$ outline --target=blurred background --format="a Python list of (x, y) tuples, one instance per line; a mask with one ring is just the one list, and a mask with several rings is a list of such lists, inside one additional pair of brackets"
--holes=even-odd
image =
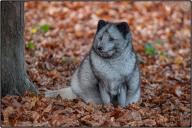
[[(78, 66), (83, 58), (90, 50), (97, 26), (98, 19), (102, 19), (114, 22), (124, 21), (128, 22), (132, 32), (134, 49), (138, 53), (142, 75), (142, 90), (141, 103), (131, 109), (141, 108), (141, 113), (142, 119), (147, 119), (144, 124), (152, 124), (150, 126), (190, 126), (190, 67), (191, 63), (190, 40), (190, 31), (191, 17), (190, 2), (105, 2), (49, 2), (33, 2), (25, 2), (25, 44), (26, 42), (25, 54), (28, 74), (30, 78), (38, 87), (41, 92), (47, 89), (58, 89), (68, 85), (72, 74)], [(140, 126), (137, 121), (133, 126)]]

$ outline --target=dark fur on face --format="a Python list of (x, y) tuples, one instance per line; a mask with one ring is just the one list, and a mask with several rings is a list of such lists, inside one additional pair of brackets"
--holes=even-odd
[(97, 28), (97, 32), (96, 33), (103, 27), (108, 24), (107, 22), (103, 20), (99, 20)]
[(116, 25), (116, 26), (118, 29), (122, 34), (125, 39), (126, 37), (126, 36), (129, 32), (130, 30), (128, 24), (126, 22), (122, 22)]

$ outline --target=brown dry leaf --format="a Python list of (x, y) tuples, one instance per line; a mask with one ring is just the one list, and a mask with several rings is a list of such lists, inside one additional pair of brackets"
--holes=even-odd
[(56, 79), (60, 77), (59, 71), (58, 73), (57, 70), (53, 70), (49, 72), (48, 71), (47, 76), (53, 78), (51, 79)]
[(140, 121), (141, 120), (141, 116), (139, 112), (134, 110), (133, 111), (129, 110), (127, 110), (123, 115), (118, 118), (117, 119), (116, 121), (123, 123), (121, 124), (126, 124), (127, 122), (134, 121)]
[(191, 126), (191, 122), (189, 118), (188, 120), (184, 120), (178, 124), (180, 125), (178, 126), (186, 127)]
[(81, 31), (75, 31), (75, 33), (74, 33), (77, 38), (80, 38), (84, 36), (84, 33)]
[(116, 108), (110, 113), (111, 115), (110, 116), (115, 118), (116, 119), (123, 115), (123, 110), (118, 108)]
[(120, 127), (121, 126), (119, 122), (116, 122), (114, 117), (109, 118), (111, 119), (106, 119), (102, 126), (113, 127)]
[(53, 112), (53, 116), (55, 116), (65, 114), (65, 111), (67, 110), (59, 110), (61, 109), (57, 110)]
[(47, 48), (51, 49), (55, 49), (59, 47), (59, 44), (51, 42), (47, 42), (45, 43), (41, 46)]
[(104, 121), (105, 117), (97, 113), (98, 114), (91, 115), (87, 115), (82, 118), (81, 119), (81, 123), (85, 124), (89, 126), (94, 126), (92, 127), (100, 126), (104, 124)]
[(40, 114), (38, 112), (34, 111), (32, 112), (32, 116), (31, 116), (33, 120), (33, 122), (38, 122), (36, 121), (40, 118)]
[(183, 112), (191, 112), (191, 109), (187, 107), (183, 106), (179, 106), (180, 110)]
[(157, 114), (156, 117), (156, 123), (160, 125), (165, 123), (169, 120), (167, 118), (159, 114)]
[(9, 106), (10, 102), (10, 98), (12, 97), (6, 96), (2, 98), (1, 103), (2, 104), (6, 105), (4, 106)]
[(10, 125), (9, 118), (10, 115), (14, 112), (14, 108), (12, 106), (8, 106), (8, 107), (4, 109), (2, 113), (3, 113), (4, 123), (6, 125)]
[(183, 64), (184, 62), (184, 61), (183, 57), (179, 56), (176, 56), (175, 60), (174, 61), (175, 63), (179, 65), (179, 64)]
[(143, 119), (143, 124), (144, 126), (148, 126), (151, 127), (156, 125), (156, 121), (152, 119), (145, 119), (144, 121)]
[(12, 101), (12, 106), (18, 108), (22, 106), (21, 103), (18, 102), (17, 99), (14, 98)]
[(74, 117), (76, 116), (71, 116), (71, 117), (63, 115), (56, 115), (58, 116), (53, 116), (51, 120), (51, 124), (55, 126), (64, 126), (68, 127), (73, 126), (78, 126), (79, 124), (78, 120)]
[(138, 103), (134, 103), (129, 105), (128, 108), (128, 109), (139, 110), (140, 108), (139, 103), (141, 102), (141, 98), (139, 102), (138, 100)]
[(45, 112), (49, 113), (52, 109), (52, 104), (49, 104), (43, 111), (42, 113), (46, 113)]
[(24, 102), (23, 106), (22, 107), (27, 110), (31, 110), (34, 106), (35, 107), (36, 104), (39, 99), (37, 96), (28, 97), (26, 96), (27, 97), (22, 97), (22, 99)]
[(89, 103), (87, 107), (86, 105), (86, 111), (90, 112), (88, 113), (93, 113), (95, 109), (94, 106), (94, 105), (95, 104)]

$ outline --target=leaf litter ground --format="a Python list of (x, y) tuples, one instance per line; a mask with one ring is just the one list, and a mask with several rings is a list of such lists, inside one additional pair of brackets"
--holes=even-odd
[(1, 99), (1, 120), (3, 126), (96, 126), (191, 126), (190, 121), (191, 117), (190, 102), (190, 67), (191, 63), (190, 58), (190, 2), (168, 2), (164, 3), (156, 2), (25, 2), (25, 40), (26, 44), (25, 55), (27, 67), (27, 72), (30, 78), (37, 86), (42, 93), (48, 89), (52, 90), (66, 87), (69, 83), (72, 74), (91, 47), (95, 32), (98, 20), (103, 19), (113, 21), (113, 22), (123, 20), (129, 22), (133, 37), (133, 43), (135, 50), (138, 54), (141, 62), (140, 66), (142, 73), (142, 92), (140, 101), (125, 108), (119, 106), (105, 105), (98, 105), (91, 103), (84, 103), (82, 99), (68, 100), (64, 100), (59, 97), (55, 98), (47, 98), (42, 95), (37, 97), (27, 93), (23, 97), (15, 96), (7, 96)]

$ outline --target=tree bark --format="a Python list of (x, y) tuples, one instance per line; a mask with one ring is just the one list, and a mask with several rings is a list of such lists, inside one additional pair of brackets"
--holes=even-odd
[(38, 92), (36, 88), (29, 80), (26, 73), (24, 55), (24, 46), (25, 46), (23, 38), (24, 24), (24, 3), (20, 1), (21, 2), (13, 2), (3, 1), (5, 2), (1, 2), (1, 52), (1, 94), (2, 96), (9, 95), (22, 95), (27, 91), (31, 91), (37, 93)]

